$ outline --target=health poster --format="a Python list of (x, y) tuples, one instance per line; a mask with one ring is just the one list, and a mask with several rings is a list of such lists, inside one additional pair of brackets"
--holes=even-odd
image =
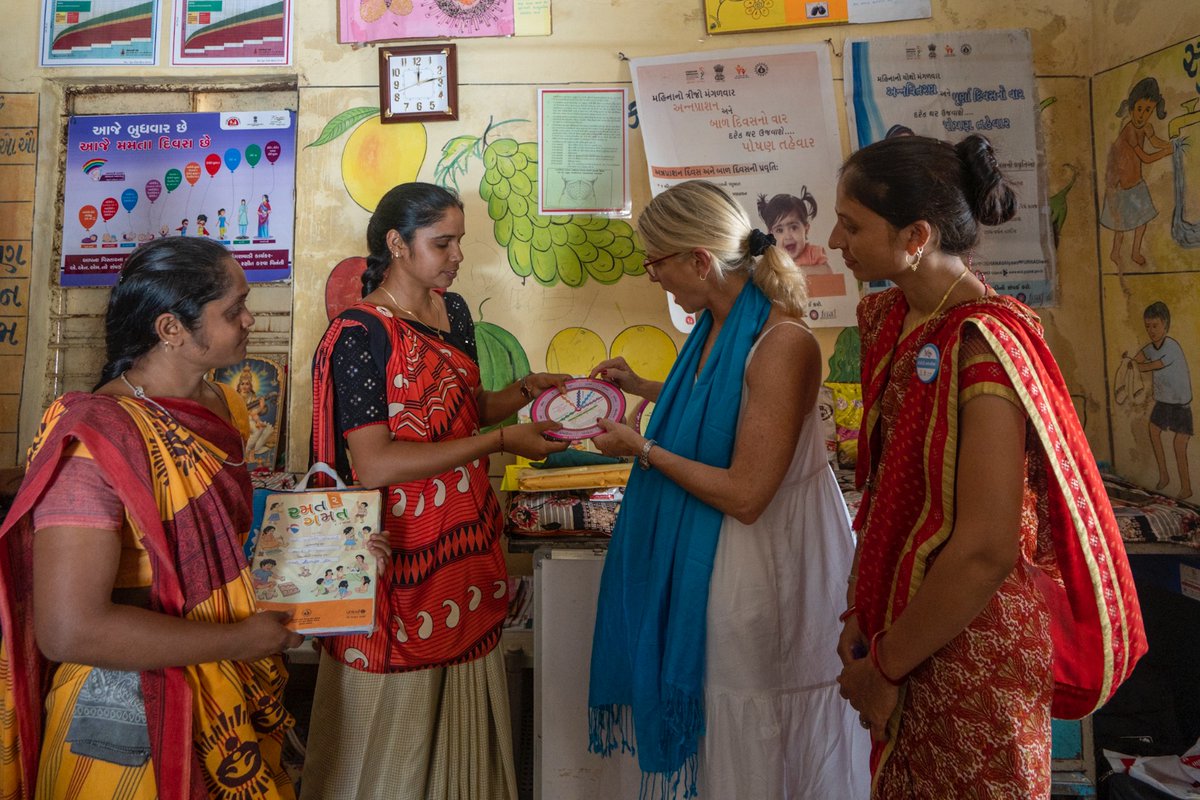
[(845, 90), (849, 129), (856, 149), (886, 137), (915, 133), (955, 142), (975, 132), (987, 136), (996, 149), (999, 165), (1017, 189), (1019, 204), (1018, 216), (1004, 226), (984, 227), (981, 244), (973, 259), (973, 268), (983, 271), (996, 291), (1010, 295), (1032, 306), (1047, 306), (1054, 302), (1055, 274), (1051, 223), (1038, 124), (1039, 109), (1035, 90), (1030, 37), (1025, 30), (919, 34), (846, 40)]
[(44, 67), (61, 66), (109, 65), (157, 65), (158, 37), (158, 1), (150, 0), (42, 0), (42, 35), (39, 64)]
[(174, 0), (174, 13), (172, 25), (172, 65), (200, 65), (213, 66), (255, 64), (262, 65), (290, 65), (292, 44), (292, 0)]
[[(835, 220), (836, 167), (843, 159), (827, 45), (795, 45), (632, 60), (631, 65), (638, 115), (648, 163), (651, 193), (656, 194), (677, 183), (692, 179), (705, 179), (726, 188), (742, 206), (755, 226), (774, 235), (806, 277), (809, 297), (807, 315), (812, 326), (854, 326), (858, 287), (836, 251), (827, 251), (826, 244)], [(689, 331), (695, 321), (672, 302), (672, 322), (682, 331)]]
[(61, 283), (68, 286), (114, 285), (121, 265), (137, 245), (165, 236), (205, 236), (223, 243), (240, 263), (252, 283), (290, 278), (293, 239), (295, 163), (295, 112), (286, 110), (268, 111), (71, 117), (69, 122), (64, 201)]

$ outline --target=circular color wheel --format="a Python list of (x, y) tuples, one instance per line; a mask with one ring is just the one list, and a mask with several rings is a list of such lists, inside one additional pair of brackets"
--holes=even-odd
[(560, 423), (563, 427), (554, 431), (546, 432), (546, 436), (562, 440), (572, 441), (590, 438), (604, 432), (596, 422), (600, 417), (619, 422), (624, 416), (626, 405), (625, 396), (615, 385), (605, 381), (587, 378), (572, 378), (565, 382), (566, 393), (561, 393), (553, 387), (544, 391), (533, 401), (530, 411), (531, 419), (535, 422), (552, 421)]

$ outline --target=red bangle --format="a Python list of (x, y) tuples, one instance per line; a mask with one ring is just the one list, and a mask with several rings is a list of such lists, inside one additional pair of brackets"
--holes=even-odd
[(885, 631), (881, 630), (871, 638), (869, 650), (869, 658), (872, 665), (876, 670), (887, 682), (893, 686), (902, 686), (908, 677), (907, 673), (899, 679), (892, 679), (883, 669), (879, 660), (878, 653), (878, 640), (884, 635)]
[(846, 622), (850, 617), (855, 615), (857, 610), (855, 605), (851, 604), (847, 609), (838, 616), (838, 622)]

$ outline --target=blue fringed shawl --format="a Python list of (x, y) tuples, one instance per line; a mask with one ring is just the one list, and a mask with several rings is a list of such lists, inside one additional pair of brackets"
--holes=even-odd
[[(704, 734), (703, 689), (707, 604), (710, 579), (723, 513), (688, 493), (657, 470), (633, 470), (608, 551), (601, 582), (591, 661), (589, 700), (589, 750), (607, 756), (618, 748), (632, 751), (635, 735), (640, 769), (644, 772), (641, 796), (671, 796), (683, 781), (686, 796), (695, 796), (698, 739)], [(720, 332), (698, 380), (693, 381), (713, 320), (705, 312), (686, 342), (658, 398), (648, 434), (669, 452), (722, 469), (731, 463), (741, 401), (744, 370), (748, 354), (769, 313), (771, 303), (752, 282), (746, 282)]]

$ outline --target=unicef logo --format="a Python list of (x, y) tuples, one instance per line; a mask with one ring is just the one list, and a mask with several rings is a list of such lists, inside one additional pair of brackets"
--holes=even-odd
[(939, 372), (940, 350), (934, 343), (928, 343), (922, 347), (917, 356), (915, 364), (915, 369), (918, 379), (927, 384), (933, 382)]

